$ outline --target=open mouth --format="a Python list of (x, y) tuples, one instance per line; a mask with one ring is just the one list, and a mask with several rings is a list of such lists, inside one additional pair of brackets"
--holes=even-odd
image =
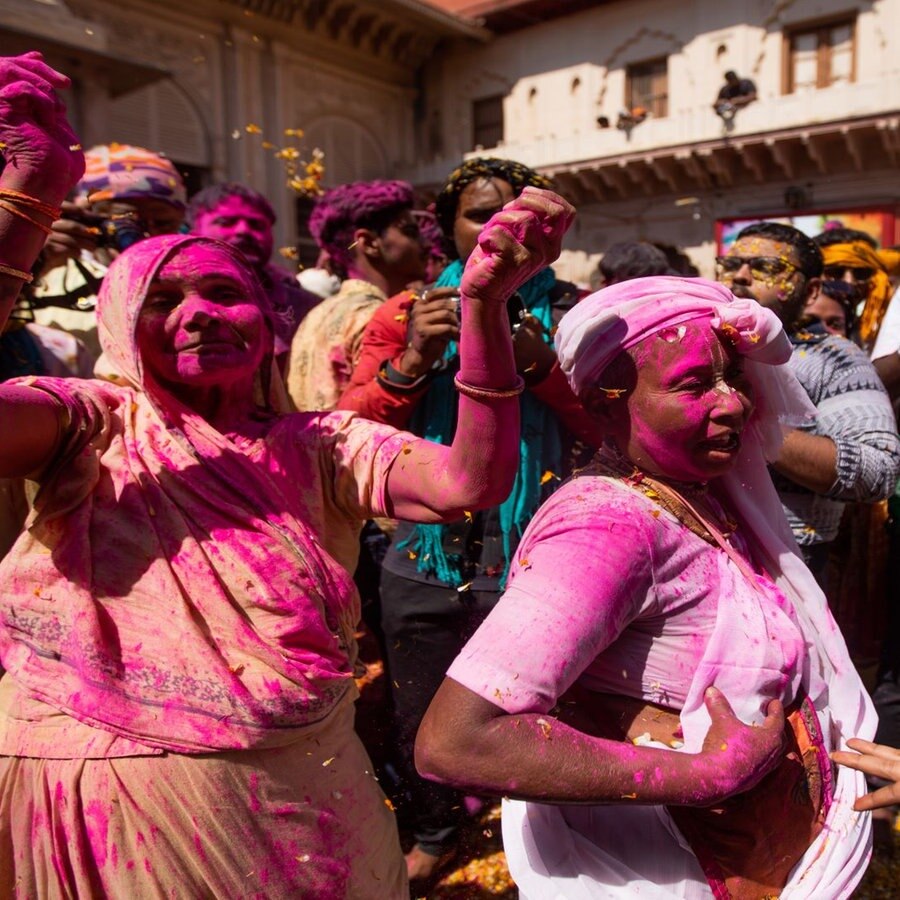
[(740, 446), (740, 435), (736, 432), (730, 432), (729, 434), (713, 439), (708, 440), (704, 443), (709, 449), (714, 451), (730, 453), (738, 450)]

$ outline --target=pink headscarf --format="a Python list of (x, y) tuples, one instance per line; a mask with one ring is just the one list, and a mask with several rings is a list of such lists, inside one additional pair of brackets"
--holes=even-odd
[(722, 285), (704, 279), (669, 276), (654, 276), (625, 281), (604, 288), (581, 301), (562, 318), (555, 336), (556, 348), (561, 367), (575, 394), (596, 383), (603, 371), (619, 354), (661, 330), (705, 317), (714, 331), (746, 359), (746, 374), (754, 389), (756, 406), (751, 422), (767, 459), (775, 459), (782, 442), (781, 425), (798, 425), (815, 415), (815, 408), (792, 372), (783, 365), (791, 358), (791, 346), (777, 315), (751, 299), (737, 298)]
[(205, 246), (233, 260), (242, 274), (244, 287), (263, 312), (267, 323), (268, 339), (264, 360), (258, 372), (258, 398), (260, 405), (282, 412), (291, 411), (281, 379), (274, 373), (274, 322), (269, 300), (251, 268), (239, 250), (223, 242), (195, 235), (163, 235), (146, 239), (133, 245), (113, 262), (105, 277), (98, 295), (98, 334), (104, 357), (104, 376), (119, 383), (126, 382), (145, 391), (160, 411), (164, 408), (173, 406), (173, 398), (161, 390), (144, 371), (135, 338), (138, 317), (151, 284), (162, 268), (176, 253), (193, 246)]
[(556, 336), (556, 347), (561, 366), (576, 394), (594, 381), (618, 353), (631, 347), (663, 328), (674, 326), (696, 318), (709, 317), (714, 330), (726, 336), (742, 355), (769, 365), (784, 363), (790, 358), (791, 348), (778, 317), (751, 299), (739, 299), (720, 284), (702, 279), (671, 276), (652, 276), (624, 281), (600, 290), (581, 301), (562, 318)]

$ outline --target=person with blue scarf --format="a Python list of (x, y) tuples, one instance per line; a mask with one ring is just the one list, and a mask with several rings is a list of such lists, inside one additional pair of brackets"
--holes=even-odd
[[(509, 305), (517, 368), (527, 387), (521, 397), (520, 463), (512, 492), (501, 505), (447, 525), (425, 525), (400, 522), (383, 563), (381, 582), (382, 621), (402, 793), (410, 798), (409, 819), (416, 843), (406, 858), (411, 882), (427, 882), (455, 852), (462, 804), (458, 791), (419, 778), (412, 760), (414, 740), (420, 722), (450, 663), (498, 600), (522, 533), (543, 499), (603, 440), (597, 426), (587, 418), (560, 370), (551, 341), (556, 321), (577, 301), (577, 288), (559, 281), (548, 267), (523, 285)], [(447, 240), (451, 261), (433, 286), (420, 294), (405, 292), (390, 299), (376, 311), (363, 336), (360, 359), (338, 407), (407, 429), (439, 443), (451, 442), (457, 409), (453, 379), (458, 366), (458, 290), (463, 268), (486, 221), (527, 186), (550, 188), (549, 180), (516, 161), (484, 158), (467, 161), (453, 172), (435, 202), (435, 215)]]

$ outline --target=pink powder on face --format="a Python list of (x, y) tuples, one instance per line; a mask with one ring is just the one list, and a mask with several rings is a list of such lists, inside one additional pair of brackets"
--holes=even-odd
[(238, 375), (251, 381), (265, 351), (266, 332), (264, 315), (258, 304), (255, 289), (247, 273), (230, 256), (211, 245), (197, 244), (182, 248), (162, 267), (152, 282), (138, 318), (136, 336), (142, 359), (148, 370), (168, 383), (203, 384), (211, 377), (220, 382), (224, 371), (234, 381)]
[(200, 213), (196, 218), (192, 231), (196, 234), (225, 242), (237, 248), (256, 266), (263, 266), (272, 255), (273, 245), (272, 224), (264, 213), (255, 205), (248, 200), (237, 195), (226, 196), (215, 208)]
[(733, 449), (706, 442), (730, 439), (737, 441), (751, 410), (749, 399), (742, 393), (736, 354), (719, 339), (706, 322), (693, 321), (676, 329), (668, 329), (646, 339), (635, 348), (638, 367), (637, 383), (620, 415), (621, 449), (632, 462), (654, 473), (685, 481), (703, 481), (725, 473), (736, 461), (739, 444), (735, 443)]

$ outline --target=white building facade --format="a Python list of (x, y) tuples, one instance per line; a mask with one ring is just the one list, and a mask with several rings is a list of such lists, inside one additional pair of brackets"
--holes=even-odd
[[(415, 168), (419, 156), (416, 115), (420, 70), (449, 39), (477, 42), (488, 37), (482, 29), (417, 0), (135, 0), (0, 0), (0, 56), (41, 49), (49, 63), (73, 78), (73, 88), (67, 99), (72, 120), (84, 146), (117, 141), (164, 153), (176, 163), (194, 190), (211, 181), (234, 180), (250, 184), (268, 195), (279, 217), (277, 240), (282, 244), (303, 243), (302, 214), (308, 210), (287, 187), (283, 168), (261, 142), (285, 143), (284, 130), (303, 128), (302, 148), (325, 150), (326, 185), (361, 179), (392, 177)], [(262, 135), (247, 134), (246, 125), (257, 125)]]
[[(558, 270), (587, 285), (603, 250), (617, 240), (644, 239), (683, 247), (705, 275), (712, 274), (714, 256), (741, 219), (793, 217), (808, 230), (834, 216), (873, 231), (882, 242), (896, 243), (900, 178), (900, 0), (693, 0), (258, 0), (0, 0), (0, 55), (40, 48), (51, 63), (74, 78), (70, 109), (84, 146), (118, 140), (166, 153), (187, 174), (191, 188), (224, 178), (248, 183), (268, 194), (279, 215), (278, 241), (309, 247), (302, 228), (306, 206), (285, 188), (284, 171), (245, 126), (258, 125), (263, 137), (278, 143), (285, 129), (304, 128), (303, 146), (326, 151), (326, 185), (375, 177), (409, 178), (426, 200), (464, 156), (478, 152), (517, 159), (550, 175), (580, 210)], [(727, 69), (754, 81), (759, 98), (726, 124), (711, 108)], [(625, 130), (615, 127), (622, 109), (647, 109), (645, 120)]]
[[(846, 0), (616, 0), (612, 2), (482, 0), (469, 3), (449, 0), (441, 5), (480, 19), (496, 36), (489, 44), (458, 44), (427, 69), (425, 88), (440, 136), (439, 151), (411, 174), (418, 183), (436, 182), (459, 158), (481, 144), (486, 154), (516, 159), (551, 175), (580, 211), (563, 266), (570, 278), (586, 282), (601, 251), (616, 240), (643, 239), (685, 247), (704, 274), (711, 275), (717, 247), (734, 232), (728, 220), (802, 216), (798, 223), (808, 230), (837, 214), (849, 225), (862, 225), (888, 244), (900, 240), (895, 223), (900, 193), (900, 0), (851, 3)], [(728, 69), (754, 81), (759, 98), (726, 123), (711, 108)], [(615, 126), (621, 111), (641, 106), (649, 113), (643, 122), (622, 131)]]

